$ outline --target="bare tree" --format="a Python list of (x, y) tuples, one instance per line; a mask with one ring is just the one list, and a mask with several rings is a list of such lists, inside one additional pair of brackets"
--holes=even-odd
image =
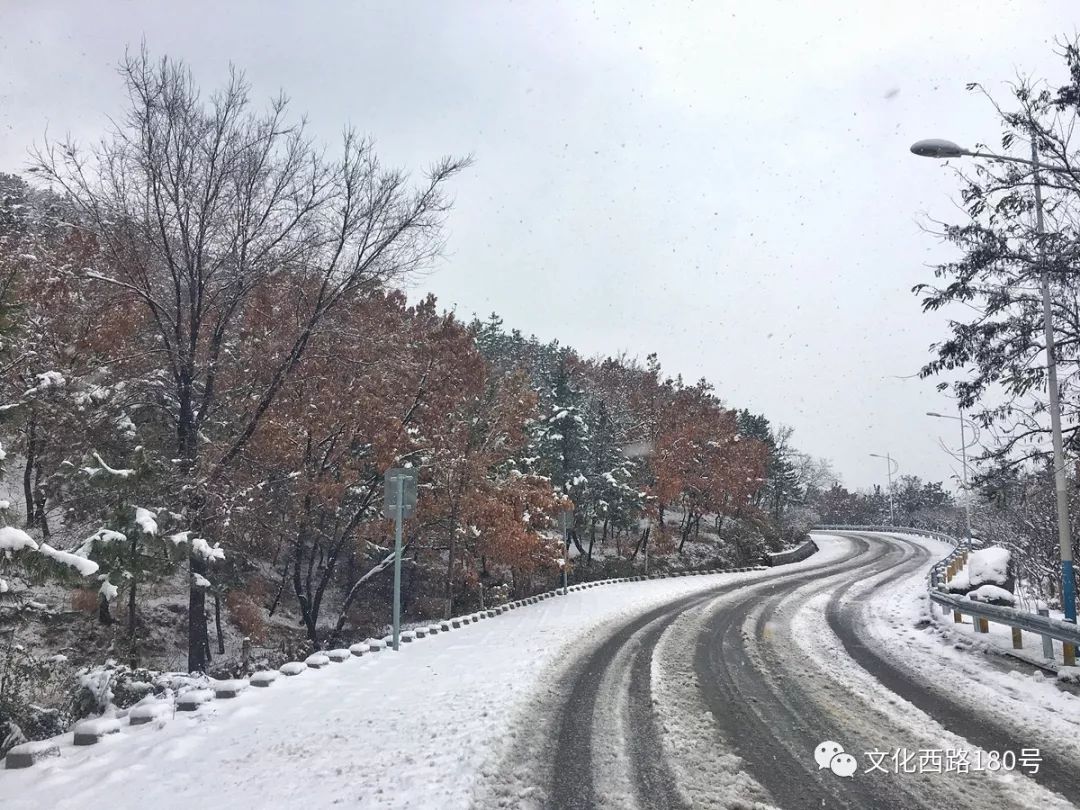
[[(252, 111), (246, 78), (234, 69), (224, 87), (204, 99), (184, 63), (167, 58), (152, 59), (144, 49), (123, 59), (119, 69), (129, 95), (126, 113), (100, 142), (85, 151), (72, 141), (48, 142), (36, 152), (33, 170), (69, 195), (83, 226), (97, 240), (98, 252), (85, 278), (124, 291), (133, 306), (143, 307), (153, 327), (145, 339), (159, 353), (161, 373), (152, 381), (164, 424), (169, 424), (176, 463), (179, 507), (195, 537), (211, 531), (215, 496), (300, 359), (323, 318), (338, 305), (422, 266), (441, 249), (441, 223), (449, 205), (442, 186), (468, 162), (446, 158), (436, 164), (417, 188), (403, 172), (382, 168), (369, 140), (345, 130), (339, 157), (331, 161), (307, 132), (304, 120), (289, 122), (285, 96), (276, 97), (264, 112)], [(239, 329), (246, 311), (267, 287), (277, 290), (271, 328), (289, 331), (283, 349), (268, 354), (258, 369), (234, 368), (232, 352), (238, 341), (258, 338)], [(189, 597), (189, 670), (203, 672), (210, 657), (203, 589), (192, 586)], [(204, 575), (208, 561), (192, 553), (191, 573)]]

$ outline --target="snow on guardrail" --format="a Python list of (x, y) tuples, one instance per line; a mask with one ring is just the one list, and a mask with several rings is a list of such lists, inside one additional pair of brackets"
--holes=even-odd
[(1018, 608), (990, 604), (947, 592), (945, 588), (949, 577), (966, 562), (968, 553), (959, 540), (943, 533), (907, 527), (836, 525), (814, 526), (811, 531), (867, 531), (914, 534), (932, 538), (955, 546), (952, 552), (931, 567), (928, 577), (928, 596), (931, 601), (941, 606), (943, 613), (953, 612), (955, 623), (961, 623), (963, 615), (971, 616), (975, 633), (987, 633), (990, 621), (1012, 628), (1012, 641), (1014, 650), (1023, 650), (1022, 632), (1026, 631), (1038, 634), (1044, 639), (1044, 658), (1053, 662), (1054, 656), (1050, 639), (1061, 641), (1064, 667), (1075, 667), (1076, 648), (1080, 645), (1080, 628), (1075, 624), (1050, 617), (1043, 612), (1033, 613)]

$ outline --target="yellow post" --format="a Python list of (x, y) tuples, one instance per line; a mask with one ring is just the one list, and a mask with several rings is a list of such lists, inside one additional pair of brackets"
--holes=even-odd
[(953, 613), (953, 617), (954, 623), (962, 623), (962, 616), (959, 611), (954, 609)]
[(1070, 643), (1063, 643), (1063, 665), (1072, 667), (1076, 665), (1075, 646)]
[(1023, 649), (1022, 632), (1021, 628), (1012, 627), (1012, 645), (1014, 649)]

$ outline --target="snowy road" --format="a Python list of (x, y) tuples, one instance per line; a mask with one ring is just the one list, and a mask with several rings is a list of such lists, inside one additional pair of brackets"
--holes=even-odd
[[(824, 807), (1045, 808), (1072, 807), (1060, 795), (1079, 795), (1080, 701), (1047, 679), (965, 645), (971, 629), (928, 620), (924, 572), (947, 550), (932, 540), (863, 534), (818, 537), (821, 551), (805, 561), (773, 570), (621, 583), (570, 593), (387, 652), (346, 661), (144, 726), (129, 727), (89, 748), (75, 748), (65, 734), (60, 755), (25, 770), (0, 771), (0, 807), (21, 810), (98, 806), (171, 810), (205, 807), (511, 808), (669, 808)], [(866, 752), (898, 749), (967, 751), (1041, 749), (1039, 773), (866, 773)], [(813, 752), (822, 740), (835, 740), (858, 758), (859, 771), (846, 778), (816, 767)]]
[[(824, 552), (804, 566), (751, 583), (728, 583), (674, 600), (618, 626), (564, 667), (534, 727), (506, 757), (504, 772), (531, 772), (538, 791), (514, 801), (502, 790), (481, 802), (493, 806), (564, 808), (662, 808), (776, 806), (784, 808), (866, 808), (1071, 807), (1061, 794), (1076, 796), (1080, 786), (1075, 767), (1076, 703), (1070, 694), (1052, 694), (1056, 687), (992, 661), (962, 674), (941, 658), (949, 646), (946, 631), (925, 620), (924, 572), (945, 550), (923, 540), (868, 534), (822, 540)], [(974, 767), (992, 752), (1020, 752), (1040, 748), (1039, 772), (933, 772), (933, 757), (914, 773), (868, 772), (868, 752), (887, 752), (882, 765), (891, 772), (894, 752), (964, 751)], [(823, 741), (837, 741), (858, 760), (858, 771), (847, 779), (817, 766), (813, 750)], [(1034, 693), (1023, 706), (1030, 722), (1015, 723), (1007, 700), (995, 705), (995, 679), (1004, 699), (1027, 679)], [(992, 696), (972, 706), (965, 678), (970, 675)], [(911, 634), (931, 639), (921, 647), (912, 643)]]

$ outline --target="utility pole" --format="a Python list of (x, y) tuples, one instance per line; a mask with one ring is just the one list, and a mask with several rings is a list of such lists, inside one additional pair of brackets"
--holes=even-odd
[(1055, 337), (1053, 326), (1049, 273), (1045, 253), (1045, 232), (1039, 159), (1036, 136), (1032, 133), (1031, 151), (1032, 157), (1035, 203), (1038, 259), (1040, 267), (1040, 279), (1051, 424), (1057, 517), (1061, 563), (1062, 589), (1062, 603), (1066, 621), (1077, 623), (1075, 584), (1073, 566), (1071, 532), (1061, 421), (1060, 399), (1057, 375)]
[[(962, 476), (965, 514), (967, 533), (967, 546), (969, 555), (972, 549), (972, 530), (970, 504), (969, 479), (968, 463), (966, 451), (967, 447), (965, 427), (968, 420), (964, 418), (962, 408), (958, 407), (959, 416), (951, 416), (934, 412), (926, 412), (928, 416), (947, 419), (955, 419), (959, 421), (961, 426)], [(978, 430), (973, 421), (972, 428), (974, 433), (973, 444), (978, 442)]]
[[(884, 455), (870, 453), (870, 457), (885, 459), (887, 463), (888, 497), (889, 505), (889, 517), (890, 525), (895, 525), (894, 505), (892, 479), (893, 473), (899, 470), (899, 465), (888, 453)], [(895, 463), (896, 469), (892, 468)]]
[(384, 515), (395, 520), (395, 546), (393, 587), (392, 644), (394, 650), (399, 651), (401, 614), (401, 579), (402, 535), (403, 519), (414, 515), (417, 501), (417, 471), (413, 468), (394, 468), (387, 471), (384, 476)]
[(911, 152), (919, 156), (940, 159), (971, 157), (1000, 162), (1019, 163), (1031, 167), (1035, 200), (1037, 251), (1039, 265), (1049, 406), (1053, 449), (1056, 506), (1061, 565), (1061, 585), (1063, 609), (1066, 621), (1077, 623), (1076, 596), (1066, 474), (1061, 427), (1060, 397), (1057, 379), (1055, 337), (1053, 326), (1050, 282), (1045, 253), (1045, 232), (1041, 178), (1042, 170), (1072, 175), (1076, 170), (1068, 166), (1044, 166), (1040, 161), (1037, 132), (1031, 131), (1031, 160), (967, 149), (951, 141), (940, 139), (921, 140), (911, 146)]

